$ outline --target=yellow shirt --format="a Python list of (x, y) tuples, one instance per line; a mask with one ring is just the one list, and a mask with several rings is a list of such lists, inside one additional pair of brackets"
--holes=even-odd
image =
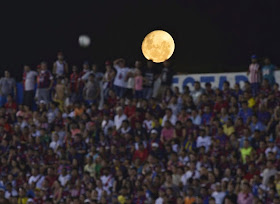
[(248, 101), (248, 107), (251, 108), (254, 106), (255, 106), (256, 102), (254, 98), (250, 98)]
[(280, 182), (279, 180), (276, 184), (276, 189), (278, 193), (279, 196), (280, 194)]
[(118, 195), (118, 200), (120, 204), (125, 204), (126, 202), (126, 200), (124, 196), (120, 195), (119, 197)]
[(18, 198), (18, 204), (27, 204), (27, 202), (28, 198)]
[(223, 129), (225, 134), (228, 136), (229, 136), (233, 133), (235, 132), (234, 126), (227, 127), (226, 123), (224, 126), (223, 124)]
[(247, 147), (249, 148), (242, 148), (240, 149), (243, 162), (244, 163), (246, 163), (246, 156), (249, 156), (250, 155), (252, 151), (252, 147)]
[(91, 177), (94, 177), (96, 172), (96, 166), (93, 162), (91, 165), (87, 164), (86, 165), (85, 164), (84, 171), (89, 173)]

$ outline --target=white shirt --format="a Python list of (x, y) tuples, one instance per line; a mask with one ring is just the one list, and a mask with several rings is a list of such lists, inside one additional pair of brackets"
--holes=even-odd
[(278, 149), (275, 145), (274, 147), (270, 148), (271, 147), (266, 148), (265, 153), (267, 157), (268, 155), (268, 153), (271, 152), (276, 153)]
[(144, 128), (148, 131), (146, 132), (150, 132), (151, 131), (153, 127), (152, 126), (153, 121), (152, 120), (148, 121), (149, 120), (144, 120), (143, 123)]
[(121, 126), (123, 121), (127, 119), (127, 116), (124, 114), (120, 115), (122, 116), (116, 115), (115, 114), (114, 121), (114, 126), (115, 124), (117, 131)]
[(61, 174), (58, 179), (62, 186), (65, 186), (66, 184), (70, 179), (71, 178), (69, 174), (67, 174), (64, 176)]
[(163, 198), (160, 197), (156, 199), (155, 204), (163, 204), (164, 202)]
[(201, 123), (202, 120), (200, 115), (195, 116), (197, 117), (192, 117), (191, 115), (190, 119), (192, 120), (193, 124), (198, 125), (198, 126), (202, 124)]
[(102, 124), (102, 128), (105, 136), (106, 135), (108, 134), (108, 130), (109, 128), (114, 126), (114, 122), (111, 120), (105, 121), (107, 120), (103, 120), (101, 126)]
[[(134, 77), (130, 77), (127, 82), (127, 88), (129, 89), (133, 89), (134, 87), (134, 81), (135, 83)], [(133, 74), (134, 74), (136, 69), (134, 68), (135, 69), (131, 69), (129, 72)]]
[(115, 66), (116, 72), (117, 70), (116, 76), (114, 80), (114, 85), (117, 86), (125, 88), (127, 88), (127, 83), (126, 78), (125, 80), (127, 74), (130, 70), (130, 69), (126, 67), (122, 68), (118, 67), (120, 66)]
[(14, 189), (13, 188), (11, 192), (7, 191), (5, 191), (5, 198), (8, 199), (12, 196), (15, 196), (13, 197), (18, 196), (18, 192)]
[(216, 198), (215, 199), (216, 204), (222, 204), (225, 196), (226, 196), (226, 193), (224, 192), (218, 192), (216, 191), (212, 193), (212, 197)]
[(199, 179), (200, 178), (200, 174), (196, 169), (194, 173), (193, 172), (189, 170), (190, 171), (188, 171), (183, 175), (181, 177), (181, 181), (183, 185), (187, 185), (187, 182), (191, 177), (195, 179)]
[(30, 185), (34, 182), (36, 182), (36, 187), (40, 189), (41, 189), (43, 182), (45, 178), (45, 177), (41, 175), (37, 175), (35, 178), (35, 176), (31, 176), (28, 181), (29, 185)]
[(100, 177), (100, 181), (101, 180), (103, 185), (103, 189), (106, 190), (110, 195), (110, 190), (109, 190), (112, 186), (113, 188), (113, 185), (114, 179), (112, 175), (107, 175), (109, 176), (104, 175)]
[(171, 124), (175, 126), (175, 125), (177, 121), (177, 117), (174, 115), (170, 116), (172, 117), (168, 119), (166, 115), (163, 117), (162, 124), (162, 126), (164, 126), (166, 121), (168, 120), (172, 123)]
[(64, 74), (64, 67), (66, 63), (66, 62), (63, 61), (61, 64), (59, 60), (57, 60), (56, 63), (56, 73), (59, 77), (60, 76)]
[(33, 71), (28, 71), (26, 74), (25, 78), (25, 82), (24, 87), (25, 91), (30, 91), (35, 89), (35, 81), (36, 77), (38, 74), (37, 72)]
[(55, 151), (57, 150), (60, 145), (61, 147), (61, 144), (59, 140), (57, 141), (52, 141), (49, 146), (51, 148)]
[(208, 151), (211, 144), (211, 138), (208, 136), (203, 136), (205, 137), (200, 136), (198, 137), (196, 143), (197, 141), (197, 146), (198, 148), (204, 146), (206, 148), (206, 152)]

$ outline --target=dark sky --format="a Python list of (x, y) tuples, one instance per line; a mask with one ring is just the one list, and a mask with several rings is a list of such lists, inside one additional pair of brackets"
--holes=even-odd
[[(71, 64), (75, 63), (79, 65), (86, 59), (103, 65), (104, 60), (119, 57), (125, 57), (131, 63), (138, 58), (143, 58), (141, 51), (141, 43), (146, 34), (156, 29), (162, 29), (168, 31), (174, 38), (176, 47), (172, 59), (177, 70), (190, 72), (207, 71), (235, 71), (236, 67), (247, 64), (249, 56), (254, 53), (260, 56), (270, 56), (274, 62), (278, 63), (280, 43), (279, 41), (280, 31), (279, 27), (280, 17), (280, 0), (237, 0), (233, 1), (203, 0), (174, 0), (170, 1), (158, 0), (141, 1), (135, 0), (125, 1), (107, 0), (102, 1), (91, 1), (87, 3), (82, 1), (53, 3), (40, 1), (30, 4), (25, 2), (9, 4), (8, 0), (0, 6), (1, 44), (1, 70), (8, 68), (18, 73), (22, 65), (26, 63), (34, 66), (42, 60), (47, 60), (50, 64), (55, 60), (57, 51), (61, 50), (65, 53), (67, 61)], [(80, 34), (86, 34), (90, 36), (93, 42), (89, 48), (84, 49), (79, 47), (77, 40)]]

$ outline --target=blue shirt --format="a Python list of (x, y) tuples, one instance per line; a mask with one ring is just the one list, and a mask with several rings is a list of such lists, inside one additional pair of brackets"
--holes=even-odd
[(258, 122), (255, 124), (251, 123), (250, 126), (251, 131), (254, 132), (256, 131), (254, 130), (264, 131), (265, 130), (265, 126), (260, 122)]
[(275, 66), (271, 64), (270, 65), (266, 65), (262, 67), (262, 73), (263, 79), (267, 79), (268, 80), (270, 85), (273, 85), (275, 82), (274, 74)]
[(241, 109), (238, 114), (238, 116), (242, 118), (244, 123), (246, 123), (248, 118), (252, 116), (253, 114), (253, 112), (251, 108), (247, 108), (247, 110), (245, 110)]

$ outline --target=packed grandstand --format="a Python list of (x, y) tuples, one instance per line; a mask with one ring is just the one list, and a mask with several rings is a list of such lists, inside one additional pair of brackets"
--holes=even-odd
[(186, 86), (181, 93), (178, 87), (172, 87), (172, 78), (175, 73), (170, 62), (166, 61), (158, 67), (151, 61), (144, 62), (136, 61), (133, 68), (127, 68), (124, 59), (118, 59), (112, 62), (106, 60), (104, 72), (85, 61), (81, 67), (67, 64), (62, 53), (58, 53), (58, 60), (51, 64), (43, 61), (36, 69), (31, 69), (28, 65), (24, 66), (22, 81), (24, 90), (22, 103), (16, 100), (18, 90), (12, 73), (6, 70), (0, 81), (1, 104), (0, 113), (0, 203), (30, 204), (63, 203), (118, 203), (123, 204), (166, 203), (205, 204), (210, 203), (225, 204), (279, 203), (280, 187), (280, 148), (280, 95), (279, 86), (275, 81), (273, 73), (276, 68), (267, 58), (262, 64), (254, 55), (248, 68), (249, 80), (243, 86), (225, 81), (222, 89), (214, 88), (208, 82), (203, 89), (199, 81), (195, 81), (193, 90)]

